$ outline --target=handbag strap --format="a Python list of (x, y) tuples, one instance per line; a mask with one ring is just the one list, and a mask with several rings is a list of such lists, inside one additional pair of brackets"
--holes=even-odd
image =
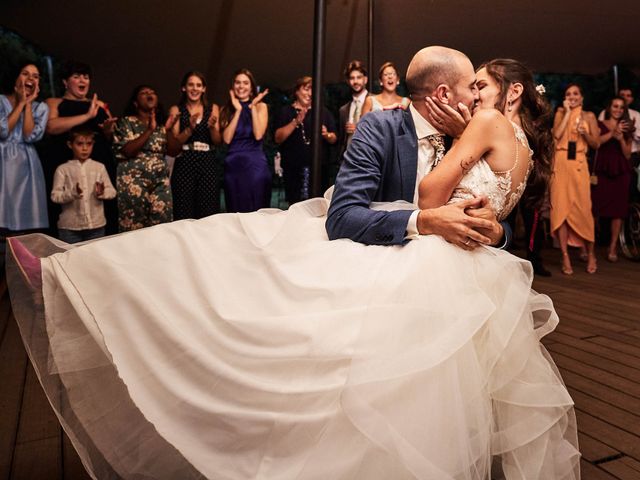
[(595, 151), (594, 159), (593, 163), (592, 170), (591, 174), (594, 175), (596, 174), (596, 167), (598, 158), (599, 148)]

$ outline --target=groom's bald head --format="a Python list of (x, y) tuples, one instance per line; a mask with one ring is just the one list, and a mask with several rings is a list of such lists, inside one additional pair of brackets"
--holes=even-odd
[(438, 85), (442, 84), (446, 84), (451, 87), (455, 85), (458, 81), (465, 63), (472, 64), (467, 56), (461, 52), (450, 48), (438, 46), (431, 46), (422, 49), (414, 55), (409, 65), (406, 76), (406, 84), (413, 100), (424, 97), (428, 95), (432, 95)]

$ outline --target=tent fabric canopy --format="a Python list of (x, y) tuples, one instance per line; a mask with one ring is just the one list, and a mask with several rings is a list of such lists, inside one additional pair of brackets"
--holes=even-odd
[[(262, 2), (244, 0), (124, 1), (94, 2), (38, 0), (4, 0), (0, 9), (0, 22), (59, 58), (74, 58), (92, 64), (95, 90), (114, 105), (123, 106), (132, 87), (140, 83), (151, 83), (156, 86), (164, 103), (171, 103), (178, 99), (180, 78), (189, 69), (203, 70), (209, 81), (209, 95), (215, 102), (225, 103), (232, 73), (241, 66), (251, 68), (260, 83), (288, 87), (300, 76), (311, 73), (314, 1), (273, 0)], [(623, 0), (610, 4), (588, 0), (520, 2), (501, 0), (478, 2), (458, 0), (374, 0), (374, 67), (391, 59), (403, 73), (413, 53), (424, 46), (438, 44), (460, 49), (476, 64), (495, 57), (513, 57), (524, 61), (538, 72), (558, 72), (600, 73), (619, 63), (640, 74), (640, 50), (637, 39), (640, 11), (637, 0)], [(325, 82), (340, 82), (345, 64), (354, 57), (366, 61), (368, 0), (327, 0)]]

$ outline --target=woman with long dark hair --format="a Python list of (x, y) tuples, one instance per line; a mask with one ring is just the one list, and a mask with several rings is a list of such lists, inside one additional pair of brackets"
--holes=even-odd
[(623, 221), (628, 216), (632, 165), (630, 159), (634, 130), (629, 119), (628, 109), (622, 97), (614, 97), (609, 101), (605, 111), (605, 119), (599, 122), (600, 134), (600, 146), (597, 151), (594, 162), (594, 171), (598, 179), (597, 184), (591, 187), (593, 215), (597, 218), (609, 218), (611, 222), (610, 229), (610, 238), (607, 257), (608, 261), (613, 262), (618, 261), (617, 248), (619, 235)]
[(580, 247), (586, 254), (587, 265), (586, 271), (592, 274), (597, 272), (597, 262), (594, 249), (595, 233), (591, 199), (589, 166), (587, 160), (588, 148), (595, 149), (599, 147), (599, 130), (595, 115), (591, 112), (583, 110), (583, 95), (581, 87), (575, 83), (566, 86), (563, 104), (556, 112), (553, 125), (553, 134), (555, 141), (555, 152), (550, 190), (550, 219), (552, 235), (558, 239), (562, 253), (561, 272), (566, 275), (572, 275), (573, 271), (568, 246)]
[(221, 110), (220, 126), (224, 143), (228, 145), (228, 151), (224, 163), (224, 183), (226, 212), (249, 212), (270, 206), (272, 177), (262, 145), (268, 122), (268, 108), (262, 101), (268, 90), (258, 93), (254, 75), (247, 69), (241, 69), (234, 74), (228, 102)]
[[(42, 309), (17, 319), (36, 335), (29, 345), (43, 384), (54, 401), (65, 400), (59, 411), (84, 448), (81, 453), (97, 479), (110, 468), (123, 476), (159, 478), (404, 478), (484, 480), (490, 478), (493, 459), (499, 456), (506, 479), (579, 479), (579, 456), (573, 403), (540, 339), (559, 322), (550, 298), (533, 292), (531, 264), (505, 251), (471, 244), (477, 233), (462, 225), (460, 239), (426, 234), (396, 245), (367, 245), (347, 239), (329, 240), (326, 227), (329, 200), (315, 197), (283, 211), (270, 209), (246, 214), (217, 215), (193, 222), (178, 222), (109, 239), (35, 261), (20, 242), (9, 242), (22, 267), (15, 275), (37, 290), (44, 281), (40, 306), (25, 300), (25, 309)], [(435, 208), (451, 213), (485, 197), (484, 215), (504, 219), (520, 197), (530, 176), (538, 199), (550, 170), (548, 136), (540, 123), (549, 108), (536, 91), (531, 74), (517, 61), (496, 59), (478, 71), (479, 107), (455, 145), (420, 183), (418, 202), (428, 210), (403, 201), (368, 204), (375, 214), (402, 213), (432, 215)], [(351, 157), (351, 149), (370, 149), (369, 161), (387, 161), (386, 149), (397, 145), (368, 143), (365, 134), (389, 132), (379, 126), (392, 120), (411, 126), (412, 112), (398, 110), (363, 118), (348, 149), (334, 193), (338, 198), (344, 177), (360, 167), (367, 189), (375, 179)], [(477, 96), (472, 65), (465, 56), (450, 83), (465, 82), (472, 102)], [(415, 170), (405, 176), (406, 192), (415, 193)], [(416, 131), (401, 131), (405, 140), (417, 143)], [(51, 335), (50, 324), (74, 335)], [(439, 83), (448, 96), (454, 96), (451, 86)]]
[(200, 218), (220, 212), (220, 202), (221, 172), (216, 159), (215, 145), (222, 143), (218, 123), (220, 110), (216, 104), (209, 104), (206, 97), (207, 82), (203, 74), (195, 70), (185, 73), (181, 82), (181, 96), (179, 104), (170, 108), (169, 115), (180, 119), (172, 128), (173, 135), (181, 149), (180, 154), (176, 157), (171, 177), (171, 185), (173, 197), (173, 214), (175, 220), (191, 218)]
[(40, 72), (36, 65), (30, 62), (22, 65), (17, 70), (14, 84), (6, 94), (0, 96), (0, 236), (4, 236), (37, 229), (44, 229), (48, 227), (47, 210), (47, 193), (42, 167), (34, 144), (41, 139), (45, 131), (49, 109), (45, 103), (37, 101), (40, 90)]

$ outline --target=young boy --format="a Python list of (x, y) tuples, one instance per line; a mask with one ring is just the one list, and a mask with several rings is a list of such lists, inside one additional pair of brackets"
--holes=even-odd
[(55, 203), (62, 204), (62, 210), (58, 222), (59, 238), (68, 243), (75, 243), (105, 236), (105, 228), (106, 222), (104, 211), (103, 200), (115, 198), (116, 192), (110, 180), (105, 167), (100, 163), (90, 159), (94, 142), (94, 133), (89, 129), (79, 127), (71, 130), (67, 144), (73, 153), (73, 159), (68, 161), (57, 168), (54, 177), (51, 199)]

